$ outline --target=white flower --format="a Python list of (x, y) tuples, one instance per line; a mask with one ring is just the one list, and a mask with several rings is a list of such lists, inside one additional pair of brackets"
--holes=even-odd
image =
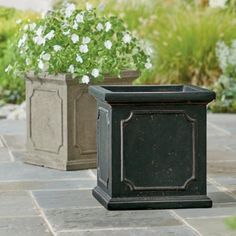
[(40, 36), (35, 36), (33, 39), (34, 42), (38, 45), (44, 45), (46, 41), (44, 37)]
[(24, 34), (20, 40), (19, 40), (18, 44), (18, 48), (20, 48), (24, 46), (26, 41), (28, 37), (27, 34)]
[(125, 33), (123, 37), (123, 41), (125, 44), (129, 44), (131, 42), (132, 38), (130, 35), (131, 34), (126, 33), (126, 35)]
[(23, 28), (24, 31), (27, 31), (29, 29), (29, 25), (27, 23)]
[(82, 39), (83, 44), (87, 44), (92, 40), (88, 37), (83, 37), (83, 41)]
[(227, 67), (228, 65), (228, 58), (230, 54), (230, 50), (228, 46), (222, 41), (219, 41), (216, 46), (216, 54), (218, 58), (220, 67), (224, 72)]
[(49, 61), (51, 59), (51, 55), (49, 53), (45, 53), (43, 52), (40, 57), (41, 59), (45, 61)]
[(42, 60), (39, 60), (38, 64), (38, 68), (42, 70), (44, 70), (45, 65), (44, 64)]
[(99, 31), (103, 30), (104, 27), (103, 26), (101, 23), (98, 23), (97, 27), (95, 28)]
[(70, 65), (68, 69), (68, 72), (72, 74), (74, 73), (75, 69), (73, 65)]
[(77, 43), (79, 40), (79, 36), (75, 34), (72, 34), (71, 37), (71, 39), (73, 43)]
[(72, 27), (73, 29), (77, 30), (78, 28), (78, 23), (76, 22), (75, 21)]
[(36, 23), (31, 23), (33, 24), (29, 24), (29, 28), (32, 32), (36, 27)]
[(30, 65), (31, 64), (31, 60), (28, 58), (26, 58), (26, 62), (25, 60), (26, 65)]
[(55, 32), (56, 31), (52, 30), (45, 36), (45, 40), (46, 39), (50, 40), (55, 37)]
[(82, 57), (78, 54), (76, 56), (76, 61), (80, 63), (83, 63), (83, 61)]
[(64, 30), (63, 35), (65, 35), (65, 36), (70, 34), (70, 30), (66, 31), (65, 32)]
[(92, 4), (91, 4), (87, 2), (86, 5), (86, 7), (87, 11), (91, 11), (93, 8)]
[(147, 69), (151, 69), (153, 65), (152, 64), (150, 58), (148, 58), (146, 63), (145, 64), (145, 68)]
[(90, 50), (88, 50), (88, 47), (85, 43), (84, 45), (81, 45), (79, 49), (81, 53), (86, 53)]
[(104, 46), (108, 49), (110, 50), (112, 47), (112, 42), (109, 40), (108, 40), (104, 42)]
[(63, 48), (59, 45), (54, 45), (53, 48), (55, 52), (57, 52), (61, 50)]
[(87, 84), (91, 81), (90, 80), (89, 76), (85, 75), (82, 77), (82, 83)]
[(36, 31), (36, 35), (39, 36), (41, 36), (44, 30), (44, 27), (43, 26), (39, 26), (39, 27)]
[(106, 32), (111, 31), (109, 30), (113, 27), (112, 26), (110, 22), (106, 22), (105, 25), (105, 30)]
[(66, 19), (67, 18), (71, 16), (75, 10), (76, 8), (74, 4), (68, 4), (66, 5), (65, 14)]
[(12, 66), (10, 65), (8, 65), (6, 69), (5, 67), (5, 72), (7, 73), (12, 70)]
[(16, 24), (18, 24), (18, 25), (22, 23), (22, 21), (23, 20), (20, 19), (16, 20)]
[(94, 68), (96, 69), (93, 69), (91, 73), (94, 78), (97, 78), (98, 77), (100, 73), (98, 69)]
[(220, 7), (220, 8), (224, 8), (226, 4), (227, 0), (210, 0), (209, 2), (209, 6), (213, 8)]
[(80, 13), (78, 14), (77, 14), (75, 19), (77, 23), (83, 23), (84, 21), (84, 15)]

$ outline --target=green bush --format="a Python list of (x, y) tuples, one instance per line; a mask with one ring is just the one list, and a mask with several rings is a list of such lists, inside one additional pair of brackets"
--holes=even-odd
[(23, 21), (28, 21), (29, 19), (33, 19), (39, 16), (35, 13), (31, 12), (26, 12), (18, 11), (12, 8), (0, 7), (0, 102), (15, 103), (21, 103), (24, 99), (24, 95), (25, 91), (24, 86), (24, 81), (11, 75), (8, 75), (5, 71), (6, 67), (15, 60), (15, 55), (16, 49), (12, 47), (12, 43), (15, 39), (14, 35), (18, 32), (19, 26), (16, 21), (20, 19)]

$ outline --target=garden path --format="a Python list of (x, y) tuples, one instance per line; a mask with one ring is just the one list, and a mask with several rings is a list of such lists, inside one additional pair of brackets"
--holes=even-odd
[(0, 236), (45, 236), (49, 235), (66, 236), (148, 236), (230, 236), (236, 236), (236, 231), (232, 231), (225, 225), (224, 220), (236, 214), (236, 115), (209, 115), (208, 117), (208, 194), (212, 199), (215, 205), (210, 209), (159, 210), (135, 211), (107, 211), (92, 197), (91, 190), (96, 184), (96, 170), (89, 170), (69, 172), (59, 171), (25, 164), (21, 161), (25, 154), (25, 121), (0, 120)]

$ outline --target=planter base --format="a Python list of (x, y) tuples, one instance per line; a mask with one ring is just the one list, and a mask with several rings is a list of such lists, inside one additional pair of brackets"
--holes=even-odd
[(194, 196), (171, 196), (161, 197), (157, 196), (151, 197), (134, 197), (124, 198), (126, 197), (118, 198), (112, 198), (99, 187), (98, 186), (93, 189), (93, 195), (103, 206), (109, 210), (127, 210), (150, 209), (167, 209), (190, 208), (208, 208), (212, 207), (212, 200), (206, 196), (202, 195)]
[(94, 159), (88, 160), (90, 159), (85, 159), (69, 161), (67, 163), (63, 163), (59, 160), (52, 161), (54, 160), (51, 158), (45, 158), (41, 157), (44, 155), (37, 156), (27, 155), (24, 159), (23, 161), (28, 164), (36, 165), (38, 166), (51, 168), (61, 170), (71, 171), (76, 170), (91, 169), (96, 168), (96, 162)]

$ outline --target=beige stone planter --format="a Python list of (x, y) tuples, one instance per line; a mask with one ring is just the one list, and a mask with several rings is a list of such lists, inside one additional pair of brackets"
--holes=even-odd
[[(27, 122), (27, 156), (24, 161), (27, 163), (64, 170), (76, 170), (96, 167), (96, 103), (94, 98), (88, 94), (88, 86), (79, 84), (68, 75), (46, 76), (38, 77), (28, 74), (26, 80)], [(121, 79), (107, 76), (102, 84), (131, 84), (140, 74), (134, 71), (124, 71)]]

